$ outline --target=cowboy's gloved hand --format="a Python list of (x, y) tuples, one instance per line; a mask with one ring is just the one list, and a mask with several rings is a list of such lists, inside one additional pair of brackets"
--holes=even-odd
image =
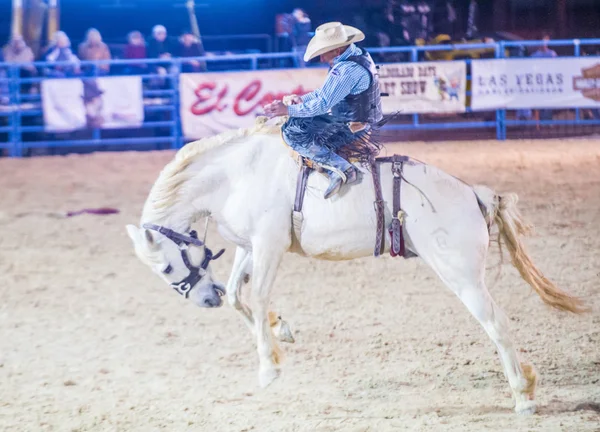
[(283, 101), (284, 104), (288, 106), (297, 104), (301, 104), (303, 103), (301, 98), (298, 96), (294, 94), (292, 95), (284, 96)]
[(277, 100), (268, 105), (264, 107), (266, 117), (273, 118), (279, 116), (283, 116), (288, 115), (288, 108), (284, 105), (282, 101)]

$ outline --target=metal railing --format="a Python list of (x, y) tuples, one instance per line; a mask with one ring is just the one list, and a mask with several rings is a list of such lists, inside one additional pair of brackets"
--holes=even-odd
[[(40, 92), (35, 90), (42, 81), (48, 78), (43, 72), (49, 68), (73, 65), (65, 62), (37, 62), (33, 64), (38, 75), (23, 76), (23, 69), (32, 65), (0, 63), (0, 154), (4, 150), (11, 156), (17, 157), (33, 153), (33, 149), (47, 149), (60, 148), (67, 151), (78, 151), (106, 149), (146, 149), (179, 148), (186, 142), (181, 133), (179, 106), (179, 77), (183, 65), (191, 59), (176, 59), (119, 60), (91, 62), (81, 62), (81, 68), (88, 71), (78, 78), (85, 80), (102, 76), (99, 66), (109, 63), (112, 75), (126, 74), (126, 68), (145, 67), (145, 71), (134, 75), (140, 76), (144, 85), (143, 95), (144, 99), (145, 120), (139, 129), (107, 130), (95, 129), (64, 133), (49, 133), (44, 128)], [(423, 114), (409, 114), (386, 126), (387, 130), (400, 131), (485, 130), (500, 140), (507, 139), (509, 131), (519, 128), (563, 125), (580, 126), (600, 126), (600, 119), (583, 119), (580, 109), (570, 110), (573, 118), (564, 120), (519, 120), (507, 114), (507, 109), (488, 112), (472, 112), (468, 103), (465, 113), (442, 117)], [(493, 49), (494, 58), (503, 58), (515, 48), (540, 46), (542, 41), (501, 41), (496, 43), (375, 48), (369, 49), (379, 63), (404, 61), (415, 62), (422, 60), (426, 52), (461, 50), (468, 56), (469, 50)], [(252, 70), (291, 67), (297, 54), (291, 53), (263, 53), (197, 58), (207, 63), (209, 72), (214, 65), (225, 64), (229, 70)], [(570, 50), (566, 55), (577, 57), (582, 54), (582, 47), (600, 46), (600, 39), (550, 41), (547, 45)], [(159, 75), (153, 70), (159, 64), (167, 70), (167, 75)], [(465, 58), (467, 65), (467, 81), (471, 79), (469, 58)], [(467, 101), (471, 95), (471, 90), (467, 86)]]

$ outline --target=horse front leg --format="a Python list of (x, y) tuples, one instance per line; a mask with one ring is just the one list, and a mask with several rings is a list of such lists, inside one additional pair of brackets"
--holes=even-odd
[[(227, 294), (229, 304), (240, 313), (244, 322), (254, 336), (255, 332), (254, 320), (250, 309), (242, 300), (242, 283), (249, 283), (252, 264), (252, 253), (240, 247), (237, 247), (231, 274), (227, 286)], [(270, 326), (276, 338), (283, 342), (294, 343), (295, 341), (288, 323), (281, 318), (277, 313), (270, 311), (268, 314)]]
[(231, 306), (240, 313), (244, 322), (254, 335), (254, 322), (251, 310), (241, 301), (241, 291), (242, 281), (246, 278), (248, 274), (247, 270), (251, 264), (252, 260), (252, 252), (237, 246), (231, 274), (226, 288), (228, 301)]
[(266, 239), (261, 239), (253, 245), (253, 275), (254, 281), (252, 285), (252, 306), (257, 344), (257, 351), (259, 359), (259, 383), (261, 387), (265, 387), (272, 383), (280, 374), (280, 368), (281, 352), (274, 339), (269, 316), (269, 301), (271, 291), (281, 259), (287, 247), (277, 244), (279, 240), (275, 237), (271, 242)]

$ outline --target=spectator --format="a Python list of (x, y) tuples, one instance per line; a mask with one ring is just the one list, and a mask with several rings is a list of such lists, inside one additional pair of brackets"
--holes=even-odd
[[(200, 57), (205, 56), (205, 52), (203, 47), (199, 42), (195, 35), (190, 31), (185, 31), (182, 35), (179, 45), (178, 56), (183, 58)], [(181, 71), (184, 72), (202, 72), (206, 71), (206, 64), (204, 61), (194, 60), (189, 60), (187, 61), (183, 61)]]
[[(128, 34), (128, 43), (125, 48), (124, 53), (124, 58), (131, 60), (139, 60), (147, 58), (146, 44), (142, 34), (138, 31), (133, 31)], [(131, 74), (140, 74), (146, 72), (147, 68), (147, 65), (142, 63), (135, 63), (127, 67), (126, 73)]]
[[(165, 27), (161, 25), (155, 25), (152, 31), (152, 36), (148, 44), (147, 53), (149, 58), (171, 59), (173, 51), (170, 41), (167, 36), (167, 31)], [(167, 75), (169, 65), (167, 64), (154, 63), (152, 68), (155, 73), (162, 76)], [(160, 79), (150, 83), (154, 86), (161, 86), (164, 84), (164, 80)]]
[(8, 63), (24, 63), (21, 69), (26, 71), (31, 75), (35, 71), (35, 67), (31, 64), (34, 60), (34, 55), (31, 49), (26, 44), (22, 36), (18, 35), (12, 37), (8, 44), (3, 49), (3, 53), (4, 61)]
[(173, 51), (171, 44), (167, 36), (167, 31), (165, 27), (161, 25), (155, 25), (152, 31), (152, 36), (149, 42), (148, 47), (147, 53), (150, 58), (163, 58), (167, 59), (172, 57)]
[(550, 36), (548, 34), (544, 34), (542, 38), (543, 43), (541, 48), (535, 51), (532, 55), (532, 57), (545, 58), (543, 57), (550, 58), (557, 57), (557, 53), (553, 50), (548, 47), (548, 41), (550, 40)]
[(68, 66), (62, 65), (53, 67), (52, 69), (47, 69), (46, 73), (51, 76), (56, 76), (60, 77), (77, 75), (80, 71), (80, 62), (77, 56), (72, 52), (70, 39), (68, 37), (65, 32), (59, 31), (54, 34), (53, 41), (45, 56), (45, 60), (50, 63), (59, 62), (67, 62), (72, 64)]
[(311, 38), (310, 34), (311, 30), (311, 21), (308, 15), (303, 9), (295, 8), (292, 14), (293, 20), (291, 38), (293, 51), (297, 54), (296, 59), (296, 67), (305, 67), (305, 63), (303, 57), (309, 42)]
[[(19, 69), (21, 78), (30, 78), (36, 75), (37, 73), (35, 66), (33, 65), (34, 57), (33, 51), (27, 46), (21, 35), (15, 35), (3, 49), (2, 52), (5, 63), (20, 63), (22, 64)], [(27, 92), (31, 90), (32, 86), (28, 83), (23, 85), (22, 91)]]
[[(102, 41), (102, 37), (100, 33), (97, 29), (91, 28), (87, 32), (85, 41), (80, 44), (78, 49), (79, 59), (89, 61), (110, 60), (111, 58), (111, 54), (107, 45)], [(103, 75), (108, 73), (110, 68), (110, 64), (100, 64), (98, 67), (98, 74)], [(91, 71), (94, 68), (87, 68)]]
[[(543, 34), (542, 39), (543, 43), (540, 49), (536, 50), (532, 55), (532, 57), (543, 58), (552, 58), (557, 57), (557, 53), (553, 50), (548, 47), (548, 41), (550, 40), (550, 36), (547, 34)], [(552, 110), (545, 109), (539, 111), (539, 120), (552, 120)]]

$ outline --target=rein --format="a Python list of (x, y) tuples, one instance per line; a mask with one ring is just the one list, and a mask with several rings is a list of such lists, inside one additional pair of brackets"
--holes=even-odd
[[(192, 230), (189, 235), (182, 234), (174, 231), (168, 228), (152, 224), (144, 224), (142, 228), (158, 232), (176, 244), (180, 250), (182, 260), (189, 271), (188, 276), (181, 280), (170, 284), (172, 288), (187, 299), (192, 288), (203, 278), (206, 273), (207, 268), (211, 261), (218, 259), (226, 250), (222, 249), (214, 255), (205, 243), (198, 239), (196, 231)], [(200, 266), (195, 266), (191, 264), (187, 251), (189, 245), (204, 247), (205, 251), (205, 256)], [(168, 275), (172, 270), (170, 263), (164, 271)], [(223, 295), (226, 293), (219, 289), (219, 294)]]

